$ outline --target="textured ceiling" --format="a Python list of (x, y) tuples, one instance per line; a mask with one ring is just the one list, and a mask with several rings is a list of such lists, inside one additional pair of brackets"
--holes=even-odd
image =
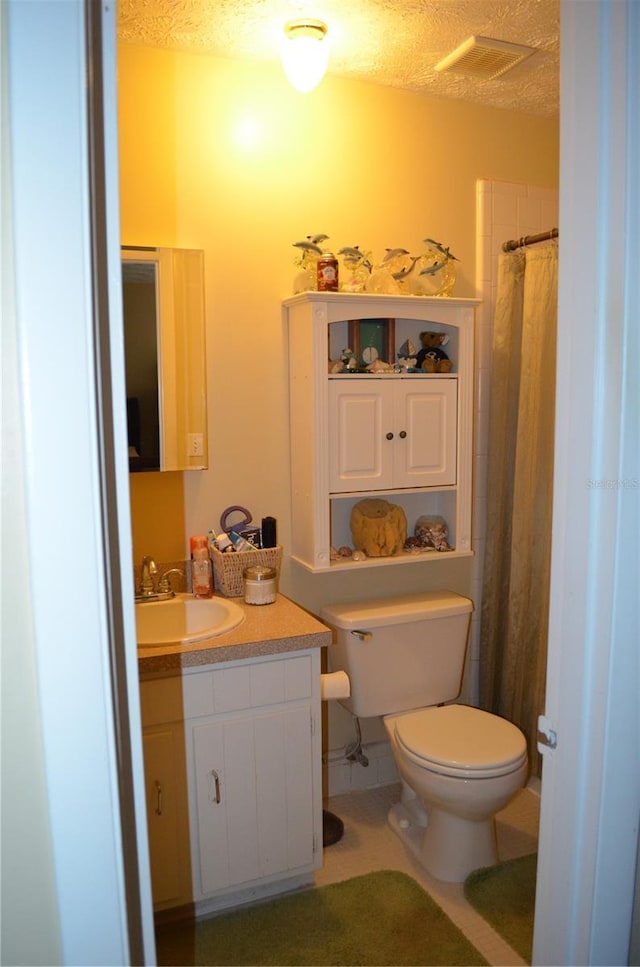
[[(328, 26), (332, 46), (328, 73), (435, 96), (462, 99), (490, 106), (549, 117), (557, 117), (559, 70), (559, 0), (119, 0), (119, 39), (125, 43), (253, 60), (276, 61), (282, 28), (287, 20), (308, 16), (323, 20)], [(538, 48), (533, 56), (499, 78), (487, 80), (434, 71), (435, 65), (471, 36), (481, 36)]]

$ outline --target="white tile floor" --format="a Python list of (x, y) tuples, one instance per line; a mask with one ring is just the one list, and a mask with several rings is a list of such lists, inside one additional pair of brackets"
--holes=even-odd
[[(316, 874), (317, 886), (341, 881), (357, 875), (384, 869), (402, 870), (414, 878), (434, 899), (493, 967), (516, 967), (525, 963), (470, 905), (463, 896), (463, 884), (441, 883), (419, 867), (400, 839), (387, 824), (387, 813), (391, 805), (399, 799), (399, 783), (371, 789), (352, 792), (330, 798), (325, 807), (343, 819), (345, 830), (342, 840), (324, 849), (324, 866)], [(499, 859), (506, 860), (534, 852), (537, 848), (540, 797), (534, 787), (523, 790), (504, 811), (498, 814), (496, 821)]]

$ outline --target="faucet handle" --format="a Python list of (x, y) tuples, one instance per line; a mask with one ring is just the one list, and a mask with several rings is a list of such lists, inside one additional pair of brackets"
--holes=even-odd
[(161, 575), (158, 584), (158, 592), (163, 594), (168, 593), (174, 593), (170, 581), (170, 575), (174, 574), (178, 574), (185, 578), (185, 572), (179, 568), (170, 568)]

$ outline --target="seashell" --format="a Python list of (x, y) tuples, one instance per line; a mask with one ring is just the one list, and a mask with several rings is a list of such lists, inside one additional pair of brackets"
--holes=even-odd
[(404, 550), (409, 552), (416, 553), (420, 552), (422, 546), (420, 540), (416, 537), (408, 537), (405, 542), (403, 546)]
[(380, 359), (376, 359), (366, 367), (371, 373), (385, 372), (390, 372), (393, 368), (390, 364)]
[(414, 357), (417, 351), (415, 346), (413, 342), (408, 338), (402, 345), (398, 351), (397, 355), (399, 359), (405, 358)]
[(352, 555), (352, 561), (363, 561), (367, 559), (367, 556), (365, 552), (361, 550), (355, 550)]
[(341, 546), (338, 550), (338, 556), (344, 558), (348, 558), (352, 556), (353, 552), (352, 548), (348, 546)]
[(340, 555), (336, 549), (334, 548), (336, 547), (331, 546), (330, 551), (330, 560), (338, 560), (340, 559)]
[(435, 516), (425, 515), (418, 518), (415, 527), (415, 534), (422, 547), (439, 551), (448, 551), (453, 549), (448, 542), (448, 527), (445, 519), (440, 516)]

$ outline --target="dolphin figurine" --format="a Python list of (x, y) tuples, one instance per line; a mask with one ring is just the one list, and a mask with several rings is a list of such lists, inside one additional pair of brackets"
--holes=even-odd
[(391, 249), (387, 248), (386, 253), (382, 260), (383, 263), (397, 256), (405, 255), (409, 254), (408, 250), (401, 248), (395, 248)]

